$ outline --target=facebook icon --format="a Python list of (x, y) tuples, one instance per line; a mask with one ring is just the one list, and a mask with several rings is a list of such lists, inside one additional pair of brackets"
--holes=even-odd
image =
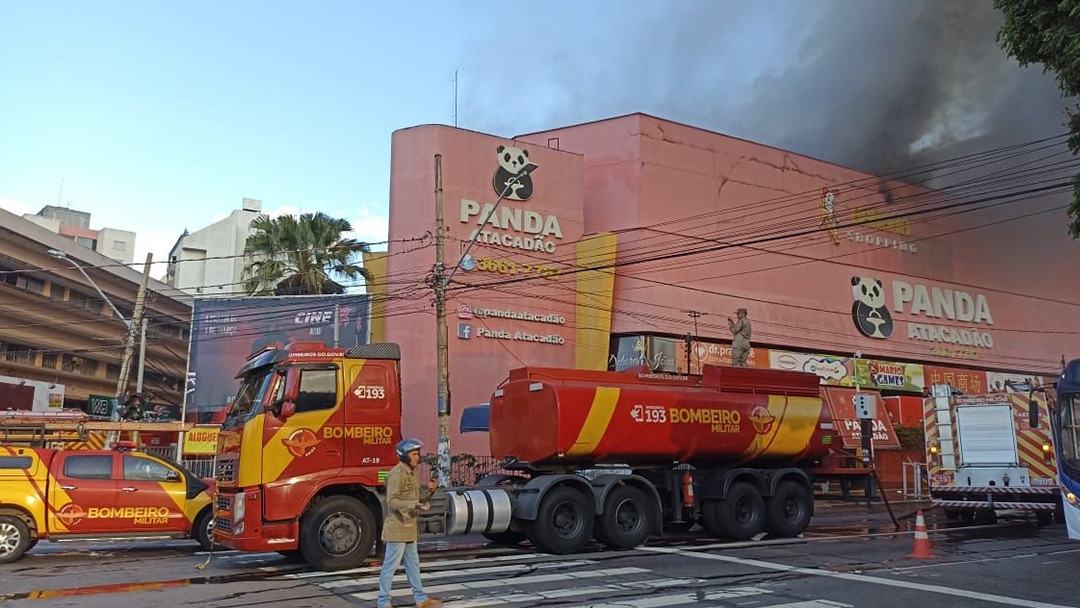
[(460, 339), (471, 339), (472, 335), (472, 328), (471, 324), (465, 323), (459, 323), (457, 329), (457, 337)]

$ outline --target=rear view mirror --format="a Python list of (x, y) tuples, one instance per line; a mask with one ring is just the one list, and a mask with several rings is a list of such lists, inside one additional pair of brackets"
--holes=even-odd
[(1035, 429), (1039, 427), (1039, 413), (1040, 407), (1039, 402), (1032, 398), (1029, 401), (1029, 424), (1030, 428)]
[(181, 476), (179, 472), (170, 469), (166, 475), (166, 481), (172, 482), (176, 482), (181, 481)]
[(284, 390), (279, 404), (275, 404), (275, 414), (283, 422), (295, 414), (295, 402), (299, 394), (300, 374), (300, 368), (295, 366), (287, 369), (284, 374)]

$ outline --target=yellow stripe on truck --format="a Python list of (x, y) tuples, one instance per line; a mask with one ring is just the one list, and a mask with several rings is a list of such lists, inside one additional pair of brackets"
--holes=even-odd
[(597, 389), (588, 414), (576, 440), (567, 452), (567, 456), (581, 456), (593, 453), (607, 430), (619, 399), (620, 389), (601, 387)]
[(819, 421), (822, 405), (821, 399), (816, 397), (786, 397), (782, 395), (769, 395), (767, 409), (774, 420), (768, 432), (757, 436), (744, 453), (744, 458), (753, 459), (763, 454), (773, 456), (795, 456), (804, 452), (807, 448)]
[(287, 424), (280, 427), (264, 448), (264, 470), (263, 483), (272, 483), (278, 479), (294, 458), (282, 442), (299, 429), (309, 429), (318, 436), (319, 431), (336, 411), (336, 409), (308, 412), (296, 414), (289, 419)]

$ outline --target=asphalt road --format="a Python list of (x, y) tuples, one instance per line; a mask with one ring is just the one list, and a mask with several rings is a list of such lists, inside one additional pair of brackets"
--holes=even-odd
[[(913, 539), (908, 532), (896, 533), (883, 512), (853, 506), (821, 507), (813, 525), (802, 539), (723, 544), (695, 533), (657, 540), (636, 551), (609, 552), (598, 546), (572, 556), (545, 556), (527, 548), (494, 548), (475, 539), (423, 542), (422, 559), (427, 591), (457, 608), (550, 606), (605, 608), (653, 608), (669, 606), (721, 606), (747, 608), (869, 608), (941, 604), (949, 606), (1080, 606), (1080, 543), (1069, 542), (1061, 525), (1040, 528), (1027, 520), (1006, 520), (992, 526), (942, 527), (931, 533), (936, 560), (908, 559)], [(180, 606), (237, 607), (285, 604), (294, 607), (329, 607), (374, 606), (378, 569), (376, 563), (348, 572), (315, 572), (272, 553), (218, 553), (203, 572), (195, 568), (207, 558), (191, 542), (148, 544), (39, 545), (22, 562), (0, 567), (0, 606)], [(395, 585), (395, 606), (413, 604), (402, 575)]]

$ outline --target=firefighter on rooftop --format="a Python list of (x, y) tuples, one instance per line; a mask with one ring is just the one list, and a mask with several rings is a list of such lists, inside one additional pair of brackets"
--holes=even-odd
[(750, 321), (747, 317), (747, 308), (738, 308), (736, 312), (737, 316), (737, 322), (728, 317), (729, 330), (733, 333), (732, 352), (732, 365), (743, 367), (747, 366), (747, 360), (751, 347), (750, 338), (751, 340), (752, 329)]

